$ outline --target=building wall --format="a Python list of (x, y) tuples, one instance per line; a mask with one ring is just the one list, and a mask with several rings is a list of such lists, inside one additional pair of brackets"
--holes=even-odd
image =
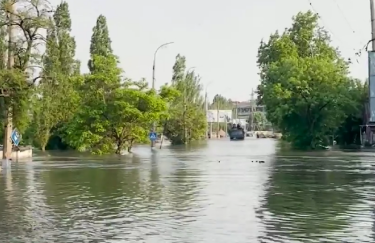
[[(235, 108), (233, 110), (233, 117), (234, 119), (237, 115), (238, 118), (248, 119), (250, 117), (252, 110), (252, 106), (251, 102), (243, 102), (238, 104), (237, 104)], [(265, 106), (263, 106), (255, 105), (254, 109), (256, 110), (253, 112), (258, 112), (265, 113), (266, 111)]]

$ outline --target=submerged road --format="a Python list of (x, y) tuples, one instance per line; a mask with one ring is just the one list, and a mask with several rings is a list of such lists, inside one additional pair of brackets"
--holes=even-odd
[(86, 242), (209, 243), (295, 242), (375, 242), (374, 220), (375, 179), (374, 175), (375, 155), (371, 153), (348, 153), (338, 152), (304, 153), (282, 151), (273, 139), (249, 139), (244, 141), (213, 140), (207, 143), (188, 147), (167, 147), (152, 153), (149, 147), (136, 148), (133, 155), (121, 157), (113, 156), (96, 157), (69, 153), (53, 153), (37, 156), (33, 162), (14, 164), (11, 173), (0, 175), (0, 242)]

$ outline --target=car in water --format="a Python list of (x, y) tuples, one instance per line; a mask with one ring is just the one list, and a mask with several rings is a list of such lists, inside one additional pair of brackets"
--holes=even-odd
[(246, 135), (245, 132), (243, 128), (239, 126), (233, 126), (231, 130), (228, 133), (231, 141), (232, 140), (244, 140)]

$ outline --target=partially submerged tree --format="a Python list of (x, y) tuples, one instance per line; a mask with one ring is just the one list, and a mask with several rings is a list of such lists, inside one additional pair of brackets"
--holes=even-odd
[(79, 104), (80, 108), (76, 113), (73, 119), (67, 125), (65, 140), (68, 144), (80, 150), (88, 150), (97, 154), (114, 153), (119, 154), (126, 150), (130, 152), (134, 143), (146, 141), (148, 134), (151, 120), (158, 122), (161, 117), (166, 117), (168, 93), (167, 88), (163, 89), (163, 96), (157, 94), (153, 91), (147, 89), (147, 84), (145, 80), (134, 82), (122, 77), (122, 71), (118, 66), (118, 61), (117, 57), (113, 55), (110, 43), (109, 35), (104, 16), (99, 16), (96, 27), (94, 27), (90, 51), (91, 57), (89, 64), (90, 70), (90, 74), (84, 75), (84, 79), (79, 91), (81, 99)]
[[(7, 65), (2, 64), (0, 72), (3, 72), (3, 78), (0, 83), (1, 107), (3, 111), (4, 142), (3, 159), (9, 159), (11, 155), (11, 147), (10, 134), (14, 125), (22, 132), (25, 128), (28, 116), (28, 101), (32, 92), (34, 82), (39, 78), (31, 78), (34, 70), (32, 66), (38, 65), (39, 55), (37, 48), (44, 40), (41, 30), (48, 28), (50, 23), (49, 19), (49, 15), (51, 8), (48, 2), (43, 0), (18, 0), (3, 0), (0, 6), (0, 23), (2, 28), (7, 28), (7, 37), (2, 33), (1, 43), (2, 53), (2, 60), (6, 59)], [(5, 46), (4, 41), (9, 44)]]
[[(173, 85), (163, 86), (160, 92), (149, 90), (145, 81), (133, 82), (122, 76), (123, 72), (118, 66), (118, 59), (113, 53), (105, 16), (99, 16), (93, 32), (90, 48), (89, 74), (80, 75), (80, 64), (75, 58), (75, 42), (70, 33), (71, 23), (68, 4), (63, 2), (57, 6), (56, 11), (52, 11), (46, 0), (19, 0), (17, 1), (2, 1), (0, 11), (0, 37), (0, 104), (3, 111), (2, 124), (7, 128), (4, 133), (5, 159), (10, 157), (10, 135), (13, 123), (24, 136), (25, 140), (32, 142), (43, 150), (57, 146), (55, 142), (50, 142), (56, 137), (64, 143), (79, 150), (87, 150), (97, 153), (120, 153), (125, 150), (131, 151), (132, 144), (147, 141), (151, 121), (164, 124), (165, 120), (170, 119), (172, 125), (183, 121), (184, 141), (201, 138), (205, 122), (199, 77), (193, 73), (185, 74), (184, 67), (177, 65)], [(39, 44), (45, 44), (46, 50), (43, 55), (38, 50)], [(42, 30), (48, 30), (45, 37)], [(182, 69), (183, 80), (180, 78)], [(39, 68), (39, 75), (35, 75)], [(32, 123), (28, 123), (31, 117)]]
[(75, 82), (79, 73), (79, 62), (75, 60), (75, 48), (76, 46), (74, 38), (70, 35), (71, 27), (71, 21), (69, 11), (68, 3), (62, 2), (57, 8), (53, 16), (53, 20), (47, 35), (46, 51), (43, 60), (43, 65), (42, 78), (39, 84), (36, 88), (36, 93), (33, 105), (34, 110), (33, 117), (33, 123), (32, 127), (36, 144), (44, 151), (51, 136), (58, 131), (57, 127), (63, 123), (69, 121), (73, 116), (78, 107), (78, 94), (76, 90), (77, 86)]
[(198, 140), (204, 137), (207, 127), (206, 117), (204, 109), (204, 98), (202, 95), (202, 87), (199, 76), (196, 76), (194, 72), (192, 72), (185, 74), (186, 60), (184, 56), (177, 55), (175, 64), (173, 68), (172, 87), (179, 91), (180, 95), (171, 102), (170, 103), (169, 108), (170, 116), (168, 121), (166, 122), (165, 131), (166, 136), (175, 144), (185, 144), (195, 140)]
[(276, 33), (272, 35), (267, 43), (262, 42), (258, 53), (258, 64), (260, 69), (261, 83), (258, 92), (260, 102), (267, 107), (267, 119), (281, 129), (285, 138), (289, 139), (296, 148), (317, 148), (318, 145), (327, 143), (326, 139), (328, 135), (334, 133), (346, 117), (345, 107), (352, 103), (348, 92), (351, 88), (351, 83), (348, 77), (348, 66), (335, 47), (330, 46), (330, 40), (328, 34), (317, 23), (318, 16), (310, 12), (297, 14), (293, 19), (292, 27), (288, 29), (282, 34)]
[[(74, 120), (69, 124), (67, 141), (73, 146), (80, 150), (89, 150), (94, 153), (98, 154), (111, 153), (121, 154), (125, 149), (131, 152), (132, 145), (136, 142), (142, 142), (147, 138), (148, 134), (150, 121), (159, 121), (162, 116), (165, 116), (167, 109), (167, 103), (162, 97), (150, 90), (146, 90), (147, 83), (143, 82), (132, 82), (128, 81), (123, 85), (110, 90), (96, 86), (99, 89), (86, 90), (87, 95), (81, 104), (81, 108)], [(109, 77), (106, 80), (103, 75), (97, 73), (86, 76), (86, 83), (96, 84), (110, 82), (117, 77)]]

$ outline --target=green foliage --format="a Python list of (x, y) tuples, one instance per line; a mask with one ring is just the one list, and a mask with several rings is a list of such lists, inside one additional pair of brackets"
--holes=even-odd
[(34, 134), (34, 141), (43, 151), (52, 135), (57, 135), (58, 129), (56, 129), (61, 123), (69, 121), (73, 117), (78, 105), (79, 95), (76, 89), (77, 85), (75, 79), (78, 79), (77, 72), (77, 62), (74, 58), (75, 54), (75, 43), (74, 38), (70, 36), (71, 22), (67, 3), (63, 1), (57, 8), (53, 16), (53, 22), (52, 26), (49, 30), (47, 36), (46, 51), (43, 60), (44, 68), (41, 81), (36, 89), (36, 93), (33, 98), (33, 124), (30, 128)]
[(368, 98), (369, 92), (368, 82), (363, 83), (359, 80), (353, 79), (355, 80), (350, 80), (350, 85), (347, 91), (348, 99), (351, 100), (344, 108), (344, 111), (346, 115), (345, 119), (333, 136), (336, 140), (338, 144), (346, 146), (347, 145), (357, 144), (357, 145), (361, 144), (360, 137), (360, 125), (365, 124), (364, 113), (364, 104), (368, 104)]
[[(199, 77), (193, 72), (185, 74), (185, 57), (177, 57), (172, 84), (162, 86), (159, 92), (148, 89), (148, 83), (143, 79), (136, 82), (124, 77), (123, 72), (118, 66), (119, 60), (113, 53), (106, 18), (100, 14), (93, 30), (90, 47), (89, 74), (80, 74), (80, 62), (75, 59), (76, 43), (71, 34), (71, 21), (68, 2), (62, 1), (54, 12), (47, 1), (24, 0), (20, 9), (18, 3), (12, 4), (8, 1), (2, 1), (0, 5), (0, 26), (17, 26), (17, 32), (8, 44), (6, 28), (0, 28), (0, 92), (1, 124), (3, 128), (13, 120), (14, 125), (23, 135), (23, 144), (33, 144), (41, 149), (70, 148), (90, 151), (97, 154), (114, 153), (120, 154), (126, 148), (129, 152), (135, 143), (143, 143), (147, 141), (150, 127), (153, 122), (167, 128), (165, 133), (170, 135), (175, 143), (200, 139), (204, 134), (206, 127), (204, 108), (205, 103), (201, 93), (202, 89)], [(42, 39), (46, 46), (44, 54), (37, 51), (36, 47)], [(16, 64), (7, 66), (7, 56)], [(40, 30), (46, 30), (46, 36), (42, 35)], [(34, 72), (38, 69), (38, 77)], [(3, 129), (0, 134), (5, 134)]]
[(288, 29), (281, 35), (276, 32), (272, 35), (267, 43), (262, 42), (259, 49), (258, 64), (260, 69), (261, 83), (258, 90), (259, 101), (267, 107), (267, 119), (280, 128), (283, 134), (296, 148), (316, 148), (321, 144), (327, 143), (327, 136), (336, 132), (342, 121), (348, 117), (348, 112), (355, 112), (354, 108), (349, 111), (348, 106), (360, 107), (359, 103), (353, 104), (350, 93), (353, 88), (351, 80), (347, 77), (348, 71), (348, 65), (340, 56), (339, 52), (334, 48), (330, 46), (330, 40), (327, 34), (317, 23), (317, 15), (309, 12), (298, 14), (293, 20), (292, 27)]
[(223, 96), (219, 94), (215, 95), (212, 102), (209, 106), (210, 109), (213, 109), (218, 110), (216, 109), (223, 110), (232, 110), (234, 107), (233, 101), (230, 99), (228, 99)]
[[(125, 149), (130, 150), (134, 143), (144, 141), (148, 136), (150, 121), (158, 121), (167, 110), (167, 103), (158, 95), (151, 91), (138, 88), (139, 83), (131, 82), (127, 81), (125, 86), (119, 87), (107, 92), (105, 89), (91, 90), (90, 93), (81, 104), (81, 108), (74, 119), (70, 124), (67, 130), (67, 141), (73, 146), (80, 150), (85, 150), (90, 149), (93, 153), (100, 154), (116, 152), (114, 153), (119, 154)], [(94, 80), (99, 80), (102, 75), (97, 76), (94, 74), (86, 77), (89, 81)]]
[[(113, 51), (111, 45), (111, 41), (109, 35), (109, 29), (108, 29), (106, 17), (102, 15), (100, 15), (97, 19), (96, 25), (95, 25), (93, 29), (93, 33), (91, 39), (90, 52), (91, 56), (101, 56), (105, 57), (109, 56), (113, 56)], [(96, 68), (92, 62), (94, 60), (90, 60), (88, 64), (90, 71), (93, 72)]]
[[(50, 22), (48, 14), (51, 8), (47, 1), (42, 0), (38, 1), (26, 0), (22, 2), (23, 8), (17, 8), (17, 4), (12, 1), (1, 1), (0, 6), (0, 23), (1, 27), (0, 34), (0, 90), (1, 125), (2, 129), (0, 131), (1, 135), (5, 136), (4, 128), (8, 125), (13, 125), (12, 127), (18, 129), (22, 134), (26, 131), (30, 123), (30, 99), (35, 90), (33, 84), (38, 78), (31, 78), (34, 65), (40, 64), (40, 54), (36, 50), (37, 43), (43, 38), (39, 33), (48, 27)], [(9, 42), (6, 34), (8, 30), (12, 33)], [(17, 13), (13, 14), (16, 7)]]
[[(7, 91), (12, 90), (11, 96), (7, 96), (1, 99), (3, 110), (11, 106), (15, 125), (23, 134), (24, 142), (32, 143), (42, 149), (51, 148), (71, 147), (80, 150), (87, 150), (97, 154), (114, 153), (120, 154), (125, 149), (130, 151), (134, 143), (142, 143), (148, 140), (149, 127), (153, 121), (159, 123), (170, 117), (168, 106), (180, 96), (180, 92), (174, 88), (166, 85), (161, 88), (160, 92), (149, 90), (147, 82), (143, 79), (137, 82), (122, 77), (123, 72), (118, 66), (118, 58), (113, 55), (105, 17), (100, 15), (94, 28), (90, 52), (90, 73), (81, 75), (79, 71), (80, 62), (75, 59), (75, 51), (76, 45), (74, 39), (70, 34), (71, 26), (69, 7), (66, 2), (62, 2), (56, 9), (53, 16), (49, 16), (49, 22), (46, 41), (46, 49), (43, 58), (39, 57), (39, 61), (43, 66), (39, 84), (35, 86), (27, 82), (23, 69), (0, 69), (0, 88)], [(198, 82), (192, 77), (190, 83)], [(200, 97), (196, 96), (197, 102)], [(28, 123), (31, 118), (32, 122)]]
[(25, 131), (30, 121), (29, 116), (27, 112), (30, 106), (30, 105), (27, 99), (31, 95), (33, 90), (29, 83), (28, 83), (24, 73), (22, 70), (16, 69), (11, 70), (5, 69), (0, 71), (0, 87), (4, 90), (13, 90), (9, 95), (10, 96), (0, 97), (1, 101), (1, 106), (2, 110), (9, 108), (13, 118), (13, 124), (21, 133)]
[(169, 118), (165, 124), (164, 134), (170, 139), (173, 144), (185, 144), (195, 140), (198, 140), (204, 138), (207, 127), (205, 111), (204, 110), (204, 98), (202, 95), (202, 87), (199, 76), (196, 76), (194, 72), (185, 73), (185, 66), (186, 58), (180, 55), (177, 55), (175, 64), (173, 68), (172, 87), (178, 91), (180, 95), (176, 96), (173, 100), (169, 100)]

